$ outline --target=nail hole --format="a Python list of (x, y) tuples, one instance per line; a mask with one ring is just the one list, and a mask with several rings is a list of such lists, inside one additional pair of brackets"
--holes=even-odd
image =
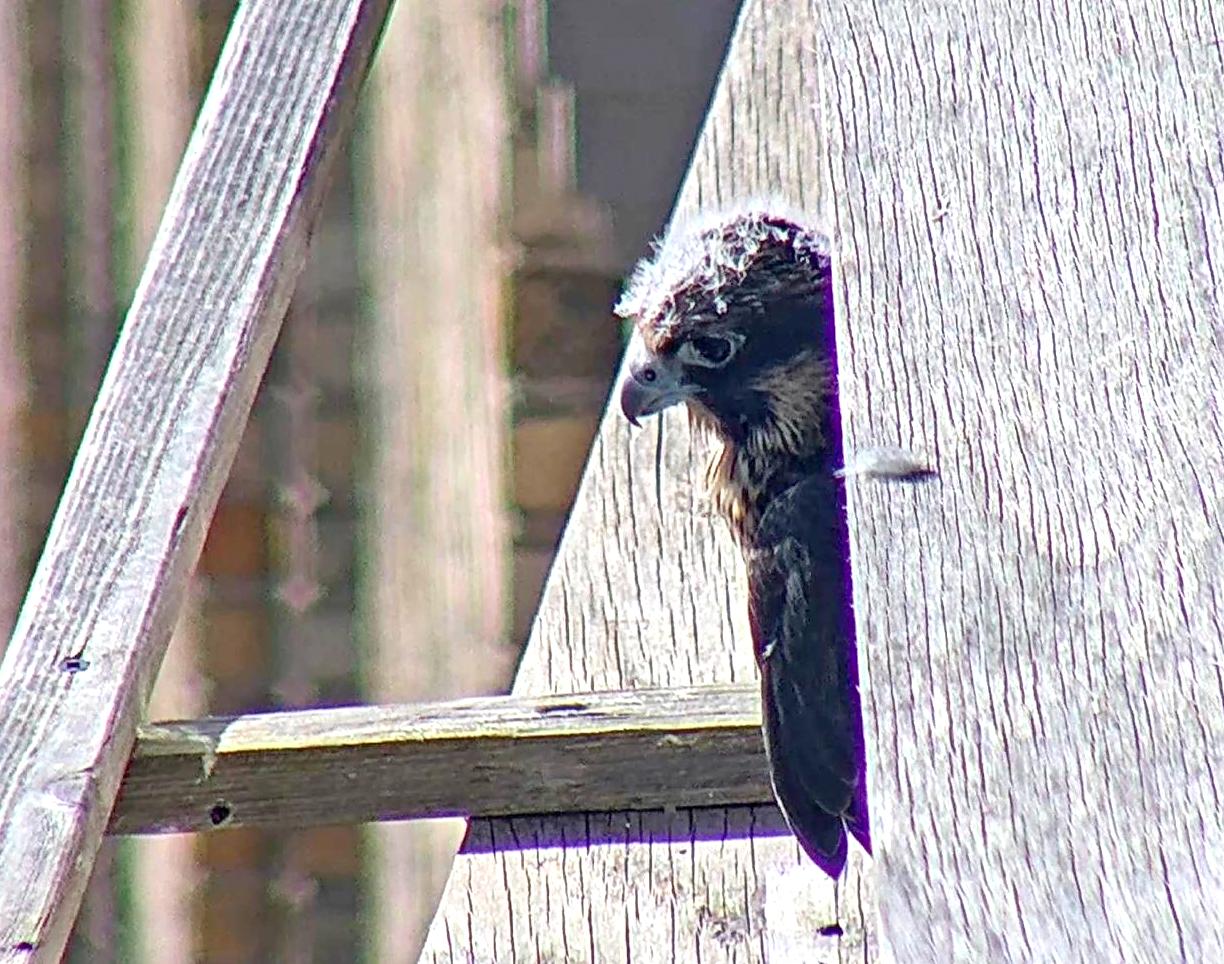
[(211, 824), (215, 827), (220, 826), (230, 819), (232, 814), (232, 810), (230, 806), (223, 802), (218, 802), (209, 811), (208, 816)]
[(67, 672), (77, 672), (85, 670), (89, 667), (90, 661), (78, 655), (75, 656), (65, 657), (60, 664), (60, 670)]

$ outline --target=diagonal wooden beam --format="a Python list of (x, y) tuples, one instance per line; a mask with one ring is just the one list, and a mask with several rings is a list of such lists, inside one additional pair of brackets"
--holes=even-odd
[(272, 0), (240, 6), (98, 398), (0, 673), (0, 961), (59, 961), (134, 740), (137, 724), (287, 304), (324, 191), (327, 173), (351, 114), (389, 6), (388, 0)]

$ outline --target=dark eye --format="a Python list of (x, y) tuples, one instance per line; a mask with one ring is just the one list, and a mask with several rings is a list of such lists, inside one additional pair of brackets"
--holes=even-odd
[(647, 383), (652, 383), (657, 379), (657, 374), (653, 368), (647, 367), (642, 369), (639, 376), (640, 380)]
[(695, 351), (708, 363), (716, 366), (724, 364), (729, 358), (731, 354), (731, 344), (727, 339), (713, 336), (696, 336), (691, 339), (690, 343)]

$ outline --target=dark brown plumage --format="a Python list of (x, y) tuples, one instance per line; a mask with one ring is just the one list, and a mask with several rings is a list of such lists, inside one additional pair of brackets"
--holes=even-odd
[(631, 423), (683, 400), (697, 422), (714, 432), (723, 445), (709, 472), (710, 495), (743, 549), (749, 585), (748, 612), (762, 684), (764, 731), (773, 784), (780, 806), (808, 855), (834, 877), (845, 866), (847, 828), (869, 849), (860, 716), (854, 655), (843, 484), (833, 475), (842, 462), (836, 379), (828, 245), (824, 237), (793, 219), (749, 208), (675, 229), (636, 270), (616, 311), (635, 322), (636, 334), (621, 391), (622, 408)]

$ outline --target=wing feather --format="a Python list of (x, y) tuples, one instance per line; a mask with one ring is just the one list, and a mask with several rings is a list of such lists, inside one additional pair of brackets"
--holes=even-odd
[(841, 483), (824, 474), (803, 480), (772, 501), (746, 550), (750, 620), (762, 685), (764, 735), (774, 789), (783, 812), (806, 852), (832, 876), (839, 874), (847, 856), (846, 828), (870, 849), (862, 784), (863, 746), (854, 657), (845, 522)]

